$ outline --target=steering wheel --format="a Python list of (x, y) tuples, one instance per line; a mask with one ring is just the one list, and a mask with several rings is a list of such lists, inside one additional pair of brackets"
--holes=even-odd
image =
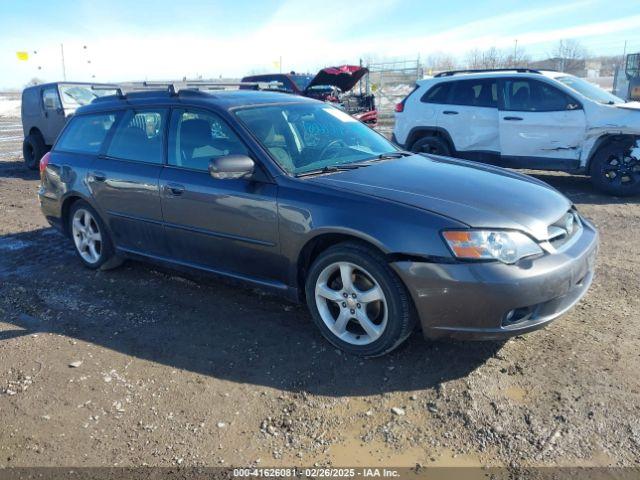
[(323, 160), (324, 159), (327, 152), (333, 148), (337, 146), (339, 146), (348, 147), (348, 146), (344, 140), (340, 139), (336, 139), (331, 141), (321, 150), (321, 151), (319, 155), (319, 160)]

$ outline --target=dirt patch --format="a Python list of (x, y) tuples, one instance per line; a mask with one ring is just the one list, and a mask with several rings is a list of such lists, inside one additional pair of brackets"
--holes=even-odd
[[(504, 343), (427, 342), (415, 334), (402, 349), (382, 359), (362, 360), (341, 354), (327, 344), (313, 327), (304, 308), (235, 284), (133, 262), (110, 272), (88, 272), (73, 255), (69, 242), (46, 225), (36, 200), (37, 174), (24, 169), (19, 157), (19, 141), (0, 142), (0, 418), (0, 466), (267, 465), (637, 465), (640, 454), (640, 304), (640, 206), (637, 199), (620, 200), (595, 193), (586, 178), (557, 174), (536, 175), (567, 194), (600, 229), (602, 241), (594, 285), (577, 307), (545, 329)], [(14, 127), (17, 119), (0, 119), (0, 135)]]

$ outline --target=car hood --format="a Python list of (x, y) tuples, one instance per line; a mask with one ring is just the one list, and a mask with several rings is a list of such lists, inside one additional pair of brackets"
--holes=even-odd
[(640, 102), (636, 101), (631, 101), (631, 102), (616, 104), (615, 106), (618, 108), (632, 110), (640, 110)]
[(317, 75), (313, 78), (306, 88), (308, 91), (312, 86), (323, 85), (335, 86), (343, 92), (351, 90), (364, 75), (368, 73), (368, 69), (363, 67), (352, 65), (341, 65), (343, 66), (329, 67), (325, 68), (319, 71)]
[(514, 229), (524, 231), (540, 241), (548, 238), (548, 226), (562, 217), (571, 207), (571, 202), (562, 194), (545, 183), (531, 177), (499, 168), (466, 161), (425, 155), (413, 155), (399, 159), (372, 163), (366, 167), (310, 178), (314, 183), (393, 201), (430, 211), (454, 219), (471, 227)]

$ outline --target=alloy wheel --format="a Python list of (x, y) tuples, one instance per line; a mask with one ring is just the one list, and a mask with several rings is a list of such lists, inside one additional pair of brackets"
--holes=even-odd
[(335, 262), (323, 269), (316, 282), (315, 293), (316, 306), (323, 322), (336, 337), (352, 345), (368, 345), (379, 339), (384, 332), (387, 325), (388, 315), (388, 309), (386, 297), (379, 284), (371, 274), (361, 267), (349, 262)]
[(101, 233), (98, 224), (92, 214), (87, 210), (80, 208), (75, 212), (72, 222), (72, 234), (76, 248), (81, 257), (87, 262), (91, 264), (97, 263), (101, 259), (103, 245)]
[(628, 186), (640, 182), (640, 160), (620, 152), (609, 156), (602, 168), (602, 173), (606, 180), (612, 184), (618, 186)]

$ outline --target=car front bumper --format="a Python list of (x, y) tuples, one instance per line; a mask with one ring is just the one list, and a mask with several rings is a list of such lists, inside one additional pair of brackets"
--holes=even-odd
[(541, 328), (571, 308), (585, 295), (593, 279), (598, 242), (598, 233), (590, 223), (583, 220), (583, 228), (579, 238), (564, 251), (528, 260), (524, 259), (514, 265), (507, 265), (499, 262), (481, 263), (435, 263), (408, 261), (393, 262), (392, 266), (405, 283), (413, 299), (426, 337), (430, 338), (447, 337), (484, 340), (507, 338)]

